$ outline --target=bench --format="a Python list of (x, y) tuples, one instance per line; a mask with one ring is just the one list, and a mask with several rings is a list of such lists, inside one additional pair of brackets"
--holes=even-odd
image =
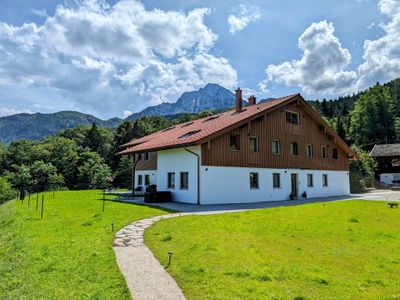
[(389, 202), (388, 203), (389, 207), (392, 208), (396, 207), (397, 208), (399, 203)]

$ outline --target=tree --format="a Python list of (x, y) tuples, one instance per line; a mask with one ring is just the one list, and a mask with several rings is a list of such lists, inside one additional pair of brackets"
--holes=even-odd
[(7, 149), (6, 146), (0, 143), (0, 174), (1, 176), (5, 169), (6, 159), (6, 153)]
[(96, 124), (94, 123), (93, 123), (89, 131), (86, 133), (84, 143), (83, 142), (84, 147), (86, 147), (95, 152), (97, 152), (101, 149), (100, 148), (102, 142), (102, 138), (99, 130)]
[(350, 185), (352, 192), (363, 192), (366, 187), (371, 187), (374, 185), (375, 173), (376, 161), (370, 156), (368, 152), (364, 151), (354, 145), (352, 148), (354, 152), (358, 155), (358, 160), (350, 160)]
[(99, 154), (95, 152), (91, 152), (87, 151), (82, 154), (80, 166), (78, 169), (78, 177), (82, 187), (89, 188), (103, 188), (108, 180), (111, 176), (111, 171), (109, 167), (105, 164), (103, 160), (99, 155)]
[(49, 156), (48, 152), (46, 152), (38, 142), (27, 140), (19, 140), (17, 141), (13, 141), (9, 146), (6, 153), (5, 158), (6, 163), (5, 166), (6, 169), (10, 170), (12, 165), (27, 165), (31, 164), (34, 160), (46, 160)]
[(359, 100), (356, 102), (354, 110), (351, 112), (351, 116), (349, 132), (349, 140), (353, 142), (357, 145), (366, 145), (383, 140), (393, 141), (395, 136), (394, 125), (393, 102), (388, 88), (380, 85), (376, 85), (360, 96)]
[(1, 204), (12, 199), (17, 197), (17, 193), (16, 191), (12, 189), (11, 185), (6, 178), (2, 177), (0, 177), (0, 204)]
[(120, 187), (128, 188), (131, 184), (132, 168), (132, 160), (129, 156), (125, 155), (121, 157), (121, 158), (114, 174), (114, 185)]
[(35, 161), (30, 167), (30, 173), (32, 178), (32, 182), (35, 187), (36, 190), (41, 191), (45, 190), (49, 190), (52, 188), (51, 184), (54, 180), (54, 176), (62, 176), (57, 174), (57, 169), (50, 163), (44, 163), (44, 162), (40, 160), (41, 161)]
[(43, 146), (50, 154), (49, 162), (57, 168), (57, 172), (61, 175), (65, 181), (66, 185), (69, 187), (73, 186), (76, 182), (77, 168), (77, 163), (79, 158), (78, 153), (78, 146), (73, 140), (58, 136), (51, 136), (45, 140)]
[(5, 176), (15, 189), (17, 189), (21, 194), (25, 190), (31, 190), (32, 188), (32, 178), (30, 173), (30, 169), (28, 166), (24, 165), (14, 165), (16, 164), (12, 165), (12, 171), (6, 171)]
[(400, 117), (397, 117), (395, 120), (395, 126), (396, 138), (397, 142), (400, 142)]

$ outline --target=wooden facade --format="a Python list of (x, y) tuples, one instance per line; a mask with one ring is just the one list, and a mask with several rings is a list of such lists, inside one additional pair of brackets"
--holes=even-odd
[[(282, 108), (271, 112), (267, 112), (261, 117), (229, 132), (217, 137), (209, 142), (202, 144), (202, 164), (212, 166), (252, 167), (261, 168), (290, 168), (322, 170), (349, 170), (349, 165), (348, 156), (335, 142), (335, 138), (327, 134), (325, 129), (303, 108), (303, 104), (294, 102)], [(230, 150), (230, 138), (231, 134), (238, 134), (240, 137), (240, 150), (236, 151)], [(286, 111), (298, 113), (299, 117), (299, 124), (293, 124), (286, 121)], [(257, 152), (251, 152), (249, 145), (249, 137), (257, 137), (259, 148)], [(272, 140), (280, 140), (280, 154), (275, 156), (272, 152)], [(298, 143), (298, 155), (295, 156), (290, 153), (290, 143)], [(313, 158), (307, 157), (306, 150), (308, 144), (313, 145)], [(322, 146), (327, 146), (328, 158), (322, 158)], [(333, 158), (333, 149), (337, 149), (337, 159)]]
[(136, 170), (140, 171), (145, 170), (156, 170), (157, 168), (157, 152), (149, 152), (148, 155), (148, 160), (145, 160), (145, 153), (140, 154), (141, 158), (137, 163), (136, 168)]

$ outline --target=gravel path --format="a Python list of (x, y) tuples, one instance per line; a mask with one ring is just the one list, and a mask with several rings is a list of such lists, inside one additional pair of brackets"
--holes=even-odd
[(175, 281), (165, 270), (149, 249), (144, 243), (144, 230), (154, 223), (162, 219), (177, 217), (183, 215), (187, 215), (187, 213), (174, 213), (161, 216), (152, 217), (134, 222), (120, 230), (116, 233), (113, 248), (116, 255), (117, 261), (120, 269), (125, 278), (133, 299), (138, 300), (170, 300), (186, 299), (181, 290)]

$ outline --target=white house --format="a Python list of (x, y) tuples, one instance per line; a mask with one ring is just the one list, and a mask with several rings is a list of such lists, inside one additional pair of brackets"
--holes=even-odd
[(132, 155), (134, 163), (135, 173), (134, 187), (141, 190), (148, 184), (156, 184), (159, 191), (171, 191), (174, 201), (198, 204), (213, 204), (255, 202), (285, 200), (304, 196), (313, 197), (323, 197), (349, 194), (349, 160), (355, 157), (354, 153), (338, 135), (333, 131), (313, 108), (298, 94), (293, 95), (257, 104), (255, 97), (250, 97), (248, 106), (242, 108), (242, 94), (240, 88), (236, 92), (236, 108), (230, 111), (173, 126), (123, 145), (124, 150), (119, 154)]

